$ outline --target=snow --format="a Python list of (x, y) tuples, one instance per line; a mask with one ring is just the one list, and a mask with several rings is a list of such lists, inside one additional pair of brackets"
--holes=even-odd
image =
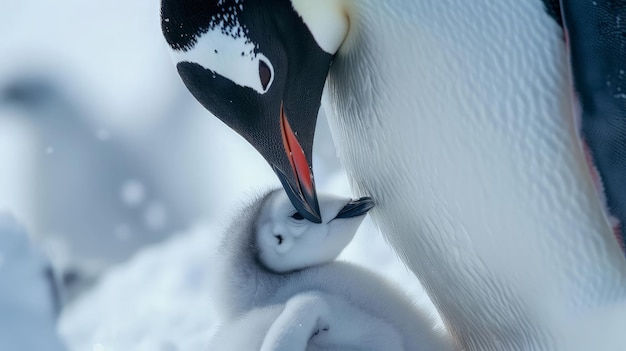
[(72, 350), (91, 350), (96, 344), (104, 350), (201, 350), (208, 340), (213, 323), (211, 315), (208, 257), (215, 248), (213, 241), (217, 228), (205, 224), (183, 235), (176, 236), (161, 244), (144, 250), (127, 263), (109, 271), (95, 288), (66, 309), (60, 320), (59, 329)]
[[(97, 345), (106, 351), (135, 350), (174, 350), (179, 351), (206, 350), (219, 322), (212, 304), (212, 284), (216, 284), (211, 258), (217, 248), (218, 239), (225, 224), (200, 224), (188, 232), (171, 238), (167, 241), (144, 250), (128, 262), (110, 270), (93, 290), (88, 292), (65, 311), (60, 320), (59, 329), (71, 350), (89, 350)], [(432, 308), (417, 281), (392, 253), (389, 247), (375, 230), (371, 221), (366, 220), (352, 242), (339, 258), (366, 266), (395, 282), (400, 289), (406, 289), (417, 303), (427, 308)]]
[(145, 197), (145, 189), (143, 184), (136, 180), (132, 179), (126, 181), (122, 186), (121, 192), (121, 196), (122, 200), (127, 206), (132, 207), (140, 205), (144, 201)]
[[(0, 2), (0, 214), (0, 236), (0, 350), (63, 350), (62, 340), (69, 350), (141, 350), (164, 351), (198, 350), (208, 343), (217, 321), (212, 313), (210, 257), (221, 229), (249, 193), (280, 185), (270, 168), (252, 147), (199, 105), (184, 87), (172, 63), (159, 28), (159, 0), (61, 1), (22, 0)], [(421, 303), (429, 304), (418, 282), (397, 259), (368, 218), (340, 258), (366, 266), (397, 282)], [(327, 125), (321, 119), (317, 130), (313, 160), (318, 190), (350, 197), (349, 184), (338, 162)], [(73, 271), (84, 279), (76, 290), (63, 292), (63, 300), (69, 303), (58, 321), (59, 336), (55, 334), (49, 285), (36, 273), (47, 266), (46, 255), (61, 275)], [(35, 88), (33, 100), (11, 104), (2, 99), (6, 88), (18, 81)], [(20, 251), (3, 247), (8, 237)], [(30, 348), (22, 342), (42, 343)]]

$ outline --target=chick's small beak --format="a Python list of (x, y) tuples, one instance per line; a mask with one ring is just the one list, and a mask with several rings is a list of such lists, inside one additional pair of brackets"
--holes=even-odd
[(371, 197), (363, 197), (356, 200), (351, 201), (343, 207), (337, 215), (336, 218), (349, 218), (358, 217), (364, 215), (371, 209), (375, 206), (374, 202)]

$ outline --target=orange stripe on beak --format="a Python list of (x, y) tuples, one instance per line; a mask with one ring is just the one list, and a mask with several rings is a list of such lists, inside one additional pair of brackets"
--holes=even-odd
[(283, 144), (292, 168), (298, 182), (298, 186), (301, 194), (304, 194), (303, 190), (307, 192), (307, 194), (312, 195), (314, 191), (313, 186), (313, 178), (303, 150), (295, 134), (290, 126), (284, 111), (283, 106), (281, 103), (280, 112), (280, 122)]

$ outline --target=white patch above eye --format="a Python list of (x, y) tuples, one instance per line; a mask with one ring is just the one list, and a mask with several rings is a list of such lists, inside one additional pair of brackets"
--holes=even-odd
[(349, 20), (342, 0), (291, 0), (293, 7), (303, 20), (305, 24), (311, 32), (317, 43), (323, 50), (330, 54), (335, 54), (341, 45), (347, 34), (349, 26)]
[[(172, 59), (177, 63), (184, 61), (196, 63), (232, 81), (238, 85), (251, 88), (261, 94), (270, 89), (274, 80), (274, 67), (268, 58), (261, 53), (254, 53), (255, 45), (245, 36), (235, 36), (217, 26), (198, 37), (194, 46), (187, 51), (177, 50), (171, 50)], [(271, 73), (269, 82), (264, 90), (259, 74), (259, 61), (263, 61), (269, 68)]]

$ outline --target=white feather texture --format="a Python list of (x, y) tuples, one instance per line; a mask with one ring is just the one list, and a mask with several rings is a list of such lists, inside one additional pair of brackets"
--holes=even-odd
[[(605, 349), (622, 350), (626, 337), (616, 329), (626, 327), (626, 262), (610, 228), (588, 172), (573, 118), (565, 45), (561, 27), (546, 14), (541, 1), (529, 0), (509, 2), (444, 0), (391, 1), (355, 0), (355, 11), (350, 13), (350, 30), (330, 70), (324, 105), (340, 158), (346, 168), (356, 194), (372, 196), (378, 202), (371, 217), (409, 268), (418, 276), (454, 337), (468, 350), (586, 350), (571, 340), (583, 334)], [(581, 333), (588, 317), (597, 321), (608, 306), (620, 311), (607, 323), (620, 327), (599, 329), (592, 334)]]
[(340, 0), (319, 0), (315, 1), (303, 0), (291, 0), (292, 6), (300, 16), (312, 34), (320, 48), (326, 52), (331, 54), (335, 53), (342, 43), (347, 33), (349, 25), (349, 21), (346, 9), (349, 5), (346, 1)]
[[(269, 270), (264, 261), (267, 256), (264, 252), (286, 244), (292, 214), (295, 210), (282, 190), (277, 193), (271, 193), (241, 211), (236, 221), (226, 231), (217, 257), (222, 271), (216, 284), (218, 313), (225, 329), (218, 336), (231, 333), (232, 328), (250, 328), (253, 336), (267, 329), (260, 350), (332, 350), (336, 349), (373, 350), (452, 350), (441, 331), (436, 330), (434, 320), (416, 306), (408, 297), (385, 279), (366, 269), (346, 262), (332, 262), (353, 236), (358, 226), (327, 225), (343, 221), (360, 223), (362, 218), (333, 218), (349, 200), (320, 194), (319, 198), (322, 211), (322, 224), (301, 221), (306, 228), (296, 231), (299, 239), (308, 236), (315, 237), (318, 245), (311, 245), (306, 238), (302, 243), (296, 242), (279, 252), (285, 266), (281, 266), (278, 256), (272, 259), (272, 269), (278, 268), (287, 273), (275, 273)], [(274, 319), (261, 319), (262, 323), (272, 323), (262, 329), (256, 324), (259, 317), (258, 308), (278, 316)], [(307, 250), (321, 253), (309, 256), (307, 268), (302, 266), (300, 245), (305, 245)], [(267, 221), (274, 227), (280, 227), (284, 237), (277, 241), (274, 232), (266, 233)], [(336, 241), (333, 237), (349, 235), (347, 240)], [(216, 345), (224, 344), (224, 339), (217, 339)], [(239, 329), (240, 334), (248, 334), (245, 330)], [(265, 235), (273, 240), (264, 240)]]

